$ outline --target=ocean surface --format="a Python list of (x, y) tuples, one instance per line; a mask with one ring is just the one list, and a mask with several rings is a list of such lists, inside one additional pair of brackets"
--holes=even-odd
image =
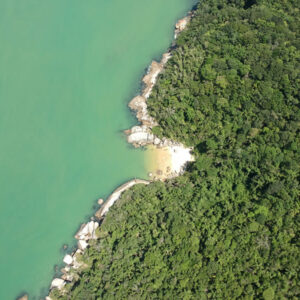
[[(63, 255), (75, 245), (74, 235), (82, 222), (89, 220), (96, 208), (98, 198), (107, 196), (120, 184), (135, 177), (146, 178), (143, 150), (137, 150), (128, 145), (122, 132), (137, 122), (127, 107), (127, 103), (139, 90), (141, 77), (153, 58), (159, 59), (172, 41), (174, 24), (181, 17), (195, 4), (194, 0), (6, 0), (0, 0), (0, 300), (12, 300), (24, 292), (28, 293), (31, 299), (39, 299), (47, 294), (48, 287), (56, 271), (61, 268)], [(68, 250), (62, 248), (67, 244)]]

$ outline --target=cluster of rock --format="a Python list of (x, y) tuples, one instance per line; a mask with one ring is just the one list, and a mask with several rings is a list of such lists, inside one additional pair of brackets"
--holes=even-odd
[[(86, 265), (79, 261), (79, 257), (83, 254), (85, 250), (89, 245), (89, 241), (92, 240), (98, 239), (96, 231), (100, 224), (99, 222), (94, 220), (87, 223), (82, 224), (78, 232), (76, 233), (75, 238), (78, 240), (77, 245), (77, 250), (70, 254), (64, 255), (63, 262), (67, 265), (60, 271), (64, 274), (59, 278), (55, 278), (52, 280), (50, 290), (57, 289), (63, 292), (64, 287), (67, 282), (72, 282), (74, 279), (74, 271)], [(144, 180), (134, 179), (124, 184), (115, 190), (105, 202), (102, 198), (98, 200), (98, 204), (103, 206), (96, 212), (95, 217), (99, 220), (103, 218), (109, 210), (109, 209), (120, 197), (123, 192), (131, 187), (136, 184), (148, 184), (151, 182)], [(46, 296), (46, 300), (51, 300), (50, 296)]]
[(78, 248), (82, 250), (83, 250), (87, 247), (85, 245), (87, 240), (91, 239), (95, 239), (97, 238), (96, 233), (96, 229), (98, 228), (99, 224), (98, 222), (92, 221), (86, 224), (83, 224), (78, 232), (75, 236), (76, 239), (78, 239)]
[(127, 141), (132, 144), (136, 147), (142, 146), (148, 144), (158, 144), (160, 143), (160, 139), (155, 137), (152, 133), (148, 126), (144, 125), (140, 126), (136, 126), (132, 127), (127, 137)]
[[(166, 139), (160, 139), (152, 134), (151, 128), (158, 125), (154, 118), (149, 115), (147, 107), (147, 100), (149, 97), (156, 82), (158, 75), (161, 73), (169, 59), (171, 58), (171, 54), (172, 53), (168, 52), (163, 54), (161, 62), (152, 61), (151, 65), (149, 66), (147, 74), (143, 77), (142, 81), (144, 85), (143, 90), (141, 94), (135, 97), (129, 102), (129, 106), (131, 110), (135, 111), (137, 118), (141, 125), (132, 127), (131, 129), (125, 131), (127, 138), (128, 143), (133, 144), (133, 146), (138, 147), (148, 145), (153, 145), (161, 147), (169, 146), (175, 144), (171, 141)], [(183, 31), (186, 27), (192, 16), (190, 15), (178, 21), (175, 26), (175, 39), (179, 33)]]
[[(77, 245), (78, 249), (71, 254), (65, 255), (63, 262), (67, 265), (61, 270), (63, 274), (60, 278), (53, 278), (50, 289), (57, 289), (62, 290), (67, 282), (71, 282), (74, 278), (72, 273), (72, 269), (78, 269), (84, 266), (84, 264), (78, 260), (79, 256), (83, 254), (84, 250), (89, 246), (88, 241), (90, 240), (97, 239), (96, 230), (99, 226), (99, 223), (95, 221), (91, 221), (86, 224), (82, 224), (80, 229), (74, 237), (78, 240)], [(52, 300), (49, 296), (45, 300)]]

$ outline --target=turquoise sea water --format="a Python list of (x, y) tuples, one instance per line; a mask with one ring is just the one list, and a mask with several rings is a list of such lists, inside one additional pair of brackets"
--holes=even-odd
[(88, 220), (99, 197), (105, 197), (118, 185), (131, 178), (146, 176), (143, 151), (135, 150), (126, 143), (121, 131), (132, 126), (136, 121), (127, 108), (128, 101), (139, 89), (139, 80), (152, 58), (158, 58), (169, 45), (173, 37), (173, 26), (176, 20), (184, 15), (196, 1), (189, 0), (0, 0), (0, 271), (0, 300), (12, 300), (25, 290), (33, 300), (45, 294), (55, 272), (53, 266), (61, 264), (64, 253), (63, 244), (74, 244), (73, 236), (81, 223)]

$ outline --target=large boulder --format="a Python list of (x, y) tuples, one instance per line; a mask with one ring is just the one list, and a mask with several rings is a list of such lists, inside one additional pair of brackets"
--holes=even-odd
[(88, 244), (85, 240), (78, 240), (78, 241), (77, 245), (80, 250), (85, 250), (87, 248)]
[(131, 130), (129, 135), (127, 137), (127, 141), (132, 144), (135, 145), (140, 145), (153, 144), (154, 142), (159, 143), (159, 139), (153, 135), (147, 126), (134, 126)]
[(50, 289), (56, 288), (60, 290), (64, 287), (66, 283), (63, 279), (59, 278), (54, 278), (56, 279), (52, 279), (54, 280), (52, 281)]
[(73, 257), (72, 256), (68, 254), (68, 255), (65, 256), (63, 260), (63, 262), (67, 264), (67, 265), (71, 265), (73, 262)]

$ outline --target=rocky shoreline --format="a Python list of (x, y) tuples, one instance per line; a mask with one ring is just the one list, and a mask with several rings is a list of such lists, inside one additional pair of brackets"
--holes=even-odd
[(95, 215), (98, 219), (102, 219), (109, 210), (109, 209), (120, 197), (122, 193), (133, 186), (137, 184), (146, 184), (146, 185), (150, 183), (150, 181), (143, 180), (139, 179), (134, 179), (124, 184), (119, 187), (112, 193), (101, 207), (95, 214)]
[[(62, 290), (66, 283), (73, 281), (74, 277), (73, 271), (75, 271), (80, 268), (84, 268), (84, 263), (80, 262), (80, 258), (84, 251), (89, 245), (89, 241), (93, 240), (98, 239), (96, 230), (100, 225), (101, 221), (109, 210), (112, 205), (119, 199), (122, 193), (133, 186), (137, 184), (148, 184), (151, 182), (144, 180), (134, 179), (122, 185), (115, 190), (109, 197), (102, 206), (95, 214), (95, 219), (93, 216), (91, 221), (87, 223), (82, 224), (79, 230), (74, 237), (77, 239), (77, 249), (70, 254), (64, 255), (63, 262), (67, 265), (60, 271), (64, 274), (59, 278), (55, 278), (52, 280), (50, 290), (55, 289)], [(46, 300), (51, 300), (51, 298), (47, 295)], [(102, 200), (103, 199), (99, 199), (101, 204)]]
[[(187, 148), (183, 145), (165, 138), (160, 139), (151, 132), (152, 127), (157, 125), (156, 121), (148, 114), (147, 105), (147, 101), (156, 82), (158, 76), (161, 72), (168, 61), (171, 57), (171, 52), (164, 53), (160, 62), (152, 61), (147, 73), (142, 80), (144, 87), (141, 95), (134, 97), (129, 103), (129, 108), (135, 112), (140, 125), (132, 127), (131, 129), (125, 131), (128, 143), (136, 147), (151, 145), (158, 147), (168, 147), (171, 153), (178, 153), (182, 152), (189, 153), (192, 148)], [(97, 230), (106, 214), (110, 208), (120, 197), (123, 192), (137, 184), (149, 184), (151, 181), (142, 180), (138, 179), (134, 179), (120, 186), (108, 197), (106, 201), (99, 199), (98, 204), (102, 205), (90, 222), (82, 224), (75, 236), (77, 240), (77, 249), (70, 254), (65, 255), (63, 262), (67, 265), (60, 271), (64, 274), (59, 278), (54, 278), (51, 283), (50, 290), (57, 289), (63, 293), (64, 286), (69, 282), (73, 282), (75, 272), (80, 268), (85, 268), (84, 263), (79, 260), (91, 240), (98, 239), (97, 234)], [(178, 34), (184, 30), (192, 17), (192, 13), (189, 13), (188, 16), (178, 21), (175, 26), (175, 40)], [(182, 161), (180, 166), (177, 165), (175, 171), (170, 173), (170, 177), (178, 176), (183, 170), (184, 166), (187, 161), (192, 161), (193, 157), (191, 155)], [(45, 300), (52, 300), (50, 296), (46, 296)], [(25, 298), (19, 298), (21, 300)]]
[[(158, 125), (154, 118), (150, 116), (147, 107), (147, 100), (150, 95), (159, 75), (163, 70), (168, 60), (172, 57), (171, 50), (163, 54), (160, 62), (152, 61), (148, 69), (147, 74), (141, 79), (144, 87), (140, 95), (136, 96), (128, 104), (129, 108), (135, 112), (140, 125), (135, 126), (130, 129), (124, 131), (127, 137), (127, 142), (131, 144), (135, 147), (147, 146), (148, 145), (153, 145), (158, 148), (162, 148), (166, 147), (170, 148), (171, 155), (175, 150), (191, 151), (191, 148), (186, 148), (183, 144), (164, 138), (160, 139), (152, 133), (152, 128)], [(176, 39), (179, 34), (185, 29), (192, 17), (192, 11), (186, 17), (178, 21), (175, 26), (175, 31), (174, 38)], [(185, 162), (183, 162), (182, 169), (178, 173), (178, 168), (172, 172), (172, 177), (178, 175), (183, 169)], [(191, 161), (193, 157), (186, 156), (186, 162)]]
[[(169, 152), (171, 162), (175, 162), (169, 167), (167, 172), (164, 172), (160, 169), (157, 170), (157, 174), (150, 174), (151, 179), (158, 179), (162, 180), (175, 177), (182, 173), (187, 162), (195, 160), (190, 153), (193, 148), (187, 148), (182, 144), (166, 138), (159, 138), (152, 133), (152, 128), (158, 125), (155, 119), (148, 114), (147, 101), (150, 95), (159, 75), (163, 70), (168, 60), (172, 57), (171, 50), (163, 54), (160, 62), (152, 61), (149, 67), (146, 75), (141, 79), (144, 86), (140, 95), (138, 95), (131, 100), (128, 105), (131, 110), (135, 112), (140, 125), (135, 126), (130, 129), (124, 131), (127, 137), (127, 142), (131, 144), (135, 147), (149, 146), (153, 146), (158, 149), (163, 149)], [(175, 26), (175, 39), (185, 29), (192, 17), (192, 11), (186, 17), (178, 21)]]
[(158, 125), (154, 118), (149, 115), (147, 107), (147, 100), (149, 97), (156, 82), (158, 75), (163, 71), (164, 67), (168, 61), (171, 57), (171, 52), (166, 52), (168, 53), (163, 54), (162, 59), (159, 63), (155, 61), (152, 61), (147, 73), (143, 78), (142, 81), (144, 85), (144, 88), (141, 94), (133, 98), (128, 104), (129, 108), (135, 112), (140, 125), (135, 126), (128, 130), (125, 130), (125, 134), (127, 135), (127, 142), (131, 144), (135, 147), (139, 147), (149, 145), (151, 144), (160, 147), (169, 146), (175, 143), (165, 138), (160, 139), (153, 134), (151, 128)]

